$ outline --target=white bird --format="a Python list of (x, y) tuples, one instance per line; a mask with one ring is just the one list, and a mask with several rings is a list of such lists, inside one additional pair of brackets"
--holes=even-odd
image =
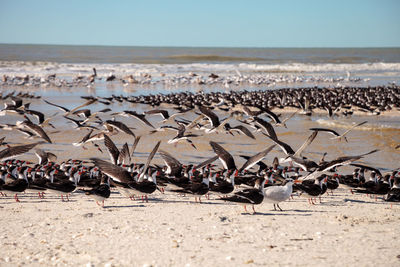
[(264, 201), (268, 203), (273, 203), (274, 205), (274, 210), (276, 210), (276, 205), (282, 212), (282, 210), (279, 205), (279, 203), (285, 201), (289, 199), (293, 191), (293, 181), (294, 180), (290, 179), (285, 180), (287, 181), (285, 185), (283, 186), (270, 186), (265, 188), (264, 191)]

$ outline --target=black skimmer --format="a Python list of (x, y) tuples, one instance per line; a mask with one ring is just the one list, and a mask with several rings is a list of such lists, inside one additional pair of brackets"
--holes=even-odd
[[(62, 176), (56, 179), (52, 175), (52, 181), (48, 182), (46, 185), (47, 191), (53, 193), (58, 194), (61, 196), (61, 200), (64, 201), (64, 194), (66, 197), (67, 201), (69, 201), (69, 199), (68, 195), (73, 192), (76, 188), (79, 181), (75, 177), (74, 175), (77, 170), (74, 170), (71, 174), (70, 176)], [(56, 169), (54, 173), (54, 175), (58, 175), (58, 170)]]
[(241, 172), (247, 170), (251, 168), (263, 159), (276, 145), (271, 145), (271, 146), (264, 150), (247, 159), (247, 160), (239, 170), (239, 172)]
[[(322, 175), (317, 178), (312, 180), (308, 180), (302, 181), (296, 180), (294, 187), (302, 192), (300, 194), (302, 197), (303, 195), (307, 197), (310, 204), (315, 204), (312, 199), (317, 197), (321, 195), (324, 191), (323, 184), (327, 182), (327, 178), (326, 175)], [(325, 190), (326, 192), (326, 187)]]
[(181, 177), (182, 175), (183, 166), (182, 165), (179, 161), (170, 154), (169, 153), (162, 150), (160, 150), (159, 153), (164, 161), (167, 167), (167, 168), (164, 173), (170, 177)]
[(116, 114), (128, 117), (129, 116), (135, 118), (146, 125), (154, 129), (155, 127), (146, 119), (144, 114), (139, 114), (135, 111), (133, 111), (125, 110), (125, 111), (117, 113), (114, 114)]
[(173, 190), (174, 192), (183, 193), (187, 193), (195, 195), (195, 202), (197, 202), (197, 195), (199, 203), (201, 203), (201, 196), (207, 194), (209, 191), (209, 178), (207, 177), (203, 177), (202, 182), (193, 182), (189, 184), (182, 189)]
[(265, 134), (269, 137), (274, 140), (278, 140), (278, 138), (274, 129), (272, 125), (268, 122), (260, 118), (256, 117), (252, 120), (256, 123), (257, 123), (261, 129), (265, 131), (265, 133), (263, 132)]
[(137, 136), (134, 141), (133, 145), (132, 146), (132, 150), (131, 148), (132, 153), (131, 155), (133, 156), (137, 146), (141, 138), (141, 136)]
[(178, 128), (178, 134), (173, 138), (167, 141), (169, 142), (166, 143), (171, 144), (175, 144), (181, 141), (185, 141), (191, 145), (194, 149), (197, 149), (192, 140), (188, 139), (191, 137), (198, 137), (198, 135), (194, 134), (185, 134), (185, 126), (182, 124), (178, 123), (179, 127)]
[(110, 73), (108, 77), (106, 79), (107, 82), (112, 81), (113, 81), (117, 78), (116, 77), (114, 74)]
[(277, 206), (281, 212), (282, 210), (279, 205), (280, 202), (283, 202), (287, 200), (291, 197), (293, 190), (293, 179), (290, 178), (286, 180), (286, 184), (282, 186), (278, 186), (274, 185), (266, 187), (264, 190), (264, 202), (271, 203), (273, 203), (274, 207), (275, 211)]
[(213, 162), (219, 158), (218, 155), (215, 156), (202, 162), (195, 167), (196, 169), (200, 169), (208, 165), (213, 163)]
[(36, 149), (35, 151), (35, 155), (38, 157), (39, 161), (39, 165), (43, 165), (48, 163), (50, 161), (54, 162), (57, 158), (57, 157), (54, 153), (43, 151), (45, 150), (40, 149)]
[(297, 101), (299, 105), (302, 110), (299, 114), (305, 115), (307, 116), (311, 116), (312, 114), (312, 109), (310, 103), (310, 98), (306, 96), (304, 98), (304, 105), (298, 98)]
[(346, 131), (342, 134), (341, 135), (335, 131), (331, 129), (323, 128), (311, 128), (309, 129), (313, 131), (317, 131), (326, 132), (331, 134), (335, 137), (330, 138), (332, 139), (336, 139), (340, 140), (344, 139), (347, 143), (348, 142), (347, 138), (344, 136), (347, 134), (352, 130), (357, 127), (363, 125), (367, 123), (367, 121), (365, 121), (360, 123), (359, 123), (353, 126)]
[(210, 124), (211, 124), (211, 128), (205, 130), (206, 133), (210, 133), (215, 132), (220, 125), (221, 124), (219, 119), (217, 115), (205, 106), (200, 106), (199, 109), (204, 116), (208, 119)]
[(90, 138), (92, 133), (93, 133), (94, 129), (91, 129), (82, 139), (81, 141), (72, 143), (72, 145), (77, 146), (83, 146), (83, 147), (85, 150), (84, 146), (85, 142), (86, 144)]
[(75, 124), (75, 129), (82, 129), (86, 128), (91, 129), (95, 129), (97, 130), (98, 128), (94, 126), (88, 124), (83, 120), (77, 120), (66, 116), (62, 116), (66, 119), (70, 121)]
[(57, 104), (52, 103), (46, 100), (43, 100), (44, 102), (48, 104), (56, 107), (65, 112), (64, 116), (65, 115), (66, 116), (82, 108), (92, 104), (98, 101), (98, 99), (96, 98), (90, 98), (88, 101), (81, 105), (70, 110), (67, 108)]
[(116, 165), (120, 164), (119, 163), (120, 150), (119, 152), (119, 150), (111, 139), (108, 135), (104, 135), (104, 145), (106, 146), (110, 156), (111, 162)]
[[(24, 191), (28, 188), (28, 182), (25, 176), (19, 174), (18, 179), (17, 179), (10, 182), (6, 183), (1, 186), (1, 192), (7, 194), (7, 193), (12, 194), (14, 194), (14, 198), (16, 202), (20, 202), (18, 198), (18, 193), (20, 193)], [(20, 169), (23, 167), (17, 167)]]
[(96, 204), (100, 206), (99, 202), (103, 203), (101, 205), (103, 208), (104, 206), (104, 200), (110, 197), (111, 192), (110, 190), (109, 177), (105, 176), (102, 176), (100, 185), (90, 190), (82, 190), (86, 193), (84, 194), (87, 195), (92, 198), (96, 201)]
[(56, 128), (50, 122), (50, 120), (54, 118), (57, 114), (53, 115), (52, 117), (48, 117), (46, 120), (45, 117), (43, 113), (35, 110), (28, 109), (24, 111), (26, 112), (25, 113), (35, 116), (38, 120), (38, 125), (42, 127), (47, 126), (47, 125), (53, 127), (51, 128)]
[(235, 184), (235, 176), (239, 175), (238, 174), (238, 171), (232, 171), (228, 170), (227, 176), (225, 179), (217, 181), (216, 177), (212, 175), (212, 179), (210, 183), (210, 191), (214, 193), (216, 193), (220, 195), (225, 195), (229, 194), (234, 190)]
[(244, 126), (242, 125), (238, 125), (233, 127), (228, 123), (227, 122), (224, 126), (224, 129), (228, 132), (233, 135), (233, 132), (238, 132), (239, 134), (243, 134), (247, 136), (252, 139), (255, 139), (254, 135)]
[(296, 110), (296, 111), (292, 113), (287, 117), (280, 122), (281, 123), (277, 123), (274, 125), (283, 127), (287, 128), (286, 122), (293, 117), (300, 111), (298, 110)]
[(53, 143), (47, 134), (40, 126), (33, 123), (25, 116), (26, 120), (22, 121), (17, 121), (16, 125), (20, 128), (26, 128), (37, 136), (45, 140), (49, 143)]
[(264, 187), (266, 180), (260, 178), (256, 180), (254, 188), (250, 188), (234, 193), (234, 195), (227, 197), (223, 197), (219, 199), (223, 200), (233, 202), (241, 203), (244, 207), (244, 208), (247, 213), (246, 205), (252, 205), (253, 213), (254, 215), (256, 212), (254, 206), (262, 203), (264, 199)]
[(236, 170), (236, 167), (235, 162), (231, 154), (225, 150), (222, 146), (215, 142), (211, 141), (210, 140), (210, 144), (214, 152), (216, 153), (224, 168), (228, 170)]
[(55, 104), (43, 99), (44, 102), (48, 104), (56, 107), (61, 110), (65, 112), (65, 114), (71, 113), (70, 112), (70, 110), (68, 108)]
[(39, 142), (30, 144), (16, 146), (10, 147), (8, 147), (0, 151), (0, 161), (4, 161), (18, 156), (23, 154), (27, 152), (36, 146), (40, 144), (42, 144), (45, 142)]
[[(116, 129), (118, 131), (120, 131), (132, 136), (135, 138), (136, 137), (135, 135), (127, 125), (119, 121), (113, 120), (108, 120), (104, 122), (103, 125), (105, 127), (112, 133), (112, 129)], [(113, 128), (111, 129), (109, 128)]]
[[(347, 156), (339, 157), (336, 159), (328, 162), (324, 162), (324, 163), (315, 168), (315, 170), (310, 173), (306, 176), (305, 176), (303, 180), (311, 179), (315, 179), (316, 177), (321, 175), (332, 169), (340, 166), (347, 165), (368, 155), (378, 152), (380, 150), (373, 150), (371, 151), (360, 155), (354, 156)], [(298, 159), (291, 157), (294, 163), (298, 162)], [(308, 169), (307, 169), (307, 171), (312, 171)]]
[(138, 180), (138, 181), (142, 181), (143, 178), (146, 173), (151, 161), (157, 152), (159, 147), (161, 143), (159, 140), (153, 149), (150, 153), (144, 166), (143, 169), (142, 173), (139, 175)]
[(163, 123), (167, 122), (167, 121), (176, 116), (179, 115), (183, 114), (183, 112), (173, 113), (175, 114), (169, 115), (169, 112), (167, 110), (155, 109), (153, 110), (152, 110), (144, 112), (145, 115), (160, 115), (163, 119)]
[(394, 182), (386, 197), (385, 196), (385, 201), (392, 202), (400, 202), (400, 177), (396, 177), (398, 176), (394, 177)]
[(290, 145), (277, 139), (272, 138), (268, 136), (272, 141), (276, 143), (287, 156), (287, 157), (280, 160), (281, 163), (289, 161), (293, 161), (293, 158), (300, 156), (306, 147), (310, 145), (316, 137), (318, 133), (317, 131), (314, 131), (297, 150), (298, 151), (294, 151)]
[[(389, 174), (384, 175), (382, 179), (377, 181), (375, 178), (377, 173), (373, 172), (371, 174), (371, 177), (373, 173), (375, 177), (372, 177), (374, 183), (371, 183), (371, 186), (366, 186), (365, 189), (355, 189), (355, 192), (359, 193), (363, 193), (372, 195), (387, 195), (391, 188), (389, 181), (391, 175)], [(361, 183), (360, 187), (364, 187), (367, 184), (362, 185)], [(376, 200), (376, 196), (375, 197)]]

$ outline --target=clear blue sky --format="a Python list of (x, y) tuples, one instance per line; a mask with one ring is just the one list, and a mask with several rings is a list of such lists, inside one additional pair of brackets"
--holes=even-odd
[(0, 43), (63, 44), (147, 46), (216, 46), (239, 47), (361, 47), (400, 46), (400, 0), (279, 0), (274, 1), (196, 0), (150, 0), (136, 1), (74, 0), (0, 0)]

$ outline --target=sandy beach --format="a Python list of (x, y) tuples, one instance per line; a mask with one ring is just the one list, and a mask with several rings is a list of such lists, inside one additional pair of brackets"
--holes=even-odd
[(396, 266), (400, 263), (398, 228), (400, 206), (390, 204), (361, 195), (353, 195), (347, 190), (339, 189), (334, 192), (334, 196), (323, 196), (321, 204), (310, 205), (305, 198), (295, 196), (294, 199), (281, 204), (284, 211), (273, 211), (272, 204), (263, 204), (255, 208), (259, 212), (254, 215), (246, 214), (241, 206), (213, 199), (216, 196), (211, 195), (211, 200), (204, 199), (202, 204), (194, 203), (193, 197), (179, 197), (168, 192), (164, 195), (157, 193), (146, 204), (140, 201), (131, 201), (114, 192), (106, 202), (105, 208), (98, 207), (93, 200), (81, 194), (72, 194), (70, 202), (61, 202), (58, 196), (46, 195), (46, 199), (40, 200), (30, 196), (21, 196), (21, 203), (15, 203), (12, 198), (0, 198), (0, 207), (2, 214), (0, 221), (3, 226), (0, 231), (2, 250), (0, 261), (2, 266), (28, 265), (33, 266), (200, 266), (208, 265), (217, 266), (233, 265), (238, 266), (352, 266), (356, 265), (373, 266), (384, 264), (388, 266)]

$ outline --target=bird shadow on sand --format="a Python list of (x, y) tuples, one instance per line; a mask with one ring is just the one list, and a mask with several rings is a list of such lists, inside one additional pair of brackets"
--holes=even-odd
[(103, 207), (103, 209), (118, 208), (131, 208), (146, 207), (145, 205), (141, 204), (137, 204), (135, 205), (108, 205)]
[(285, 211), (279, 212), (272, 212), (274, 211), (268, 212), (258, 212), (254, 213), (249, 212), (247, 213), (244, 212), (239, 215), (248, 215), (255, 216), (253, 215), (264, 216), (277, 216), (275, 215), (282, 216), (310, 216), (313, 214), (311, 213), (285, 213)]
[(346, 198), (342, 200), (346, 203), (348, 202), (353, 203), (362, 203), (367, 204), (382, 205), (386, 205), (389, 203), (381, 200), (383, 199), (378, 199), (378, 201), (375, 201), (375, 200), (371, 198), (371, 200), (362, 200), (350, 199)]
[(149, 199), (149, 202), (153, 202), (168, 203), (186, 203), (190, 204), (211, 205), (229, 205), (228, 203), (220, 202), (213, 202), (209, 200), (202, 200), (200, 203), (193, 200), (187, 200), (181, 199), (183, 200), (164, 199)]

